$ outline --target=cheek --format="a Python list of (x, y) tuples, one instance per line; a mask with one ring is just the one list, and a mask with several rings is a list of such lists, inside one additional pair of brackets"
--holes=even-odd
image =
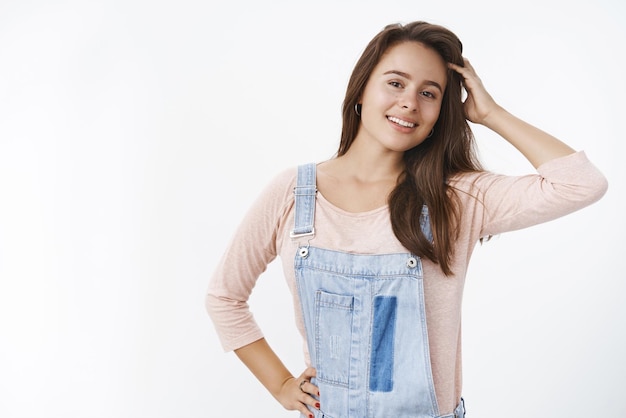
[(369, 94), (370, 103), (384, 107), (388, 106), (394, 102), (395, 98), (393, 95), (383, 90), (372, 92)]
[(422, 113), (424, 117), (424, 119), (426, 119), (433, 124), (438, 120), (440, 113), (440, 109), (441, 111), (440, 105), (433, 105), (435, 106), (430, 106), (422, 111)]

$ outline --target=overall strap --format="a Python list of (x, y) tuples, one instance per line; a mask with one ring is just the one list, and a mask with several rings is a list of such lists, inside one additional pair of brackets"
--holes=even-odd
[(430, 221), (430, 217), (428, 208), (425, 203), (422, 207), (420, 218), (420, 224), (422, 231), (428, 240), (432, 243), (433, 241), (433, 236)]
[(294, 238), (311, 235), (315, 234), (314, 225), (315, 201), (317, 189), (316, 186), (316, 167), (315, 163), (310, 163), (298, 166), (297, 184), (294, 189), (295, 201), (295, 224), (290, 236)]

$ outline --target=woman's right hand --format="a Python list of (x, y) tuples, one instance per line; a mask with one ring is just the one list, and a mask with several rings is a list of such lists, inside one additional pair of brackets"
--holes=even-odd
[(299, 410), (305, 417), (314, 418), (307, 406), (308, 405), (315, 409), (320, 409), (320, 401), (312, 396), (319, 396), (319, 389), (309, 381), (311, 378), (316, 376), (316, 369), (309, 367), (297, 378), (291, 377), (284, 382), (278, 395), (277, 399), (286, 410)]
[(310, 379), (316, 376), (316, 369), (308, 367), (297, 379), (292, 375), (272, 350), (265, 339), (262, 338), (252, 343), (235, 350), (236, 354), (241, 360), (252, 372), (279, 403), (288, 410), (296, 410), (301, 412), (304, 417), (313, 418), (313, 414), (307, 409), (307, 405), (315, 409), (320, 409), (319, 401), (312, 396), (319, 396), (319, 389), (311, 383)]

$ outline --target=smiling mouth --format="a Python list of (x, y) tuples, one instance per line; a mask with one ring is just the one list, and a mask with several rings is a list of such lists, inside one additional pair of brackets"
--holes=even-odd
[(404, 127), (411, 128), (413, 128), (417, 126), (417, 124), (411, 122), (405, 121), (396, 117), (391, 116), (387, 116), (387, 119), (394, 123)]

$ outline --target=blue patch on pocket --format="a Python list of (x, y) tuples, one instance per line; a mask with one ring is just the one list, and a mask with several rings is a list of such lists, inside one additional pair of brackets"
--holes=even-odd
[(381, 392), (389, 392), (393, 390), (394, 347), (394, 341), (396, 320), (397, 300), (396, 296), (376, 296), (373, 302), (374, 313), (373, 317), (372, 346), (370, 368), (370, 381), (369, 385), (370, 391)]

